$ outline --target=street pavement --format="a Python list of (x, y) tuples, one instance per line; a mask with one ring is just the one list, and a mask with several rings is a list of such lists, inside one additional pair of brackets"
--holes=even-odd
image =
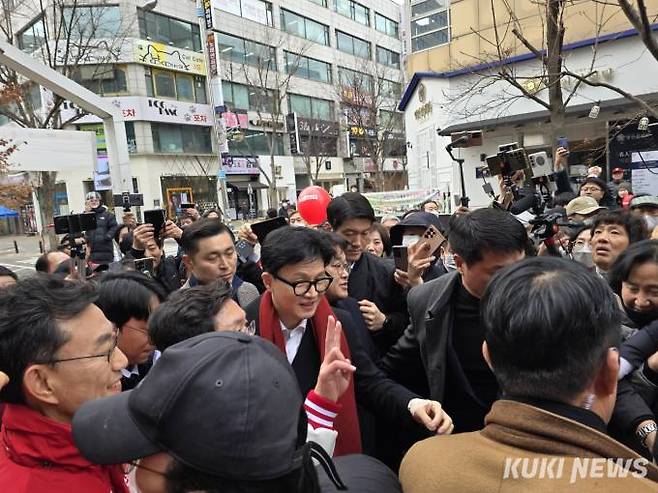
[[(16, 236), (0, 236), (0, 264), (12, 270), (21, 278), (31, 275), (35, 272), (35, 264), (41, 253), (39, 246), (40, 236), (14, 235)], [(165, 240), (165, 249), (166, 255), (175, 255), (177, 251), (177, 243), (172, 238)], [(14, 241), (18, 245), (19, 253), (15, 252)]]

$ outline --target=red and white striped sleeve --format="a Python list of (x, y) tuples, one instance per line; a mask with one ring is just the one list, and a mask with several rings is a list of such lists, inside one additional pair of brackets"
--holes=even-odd
[(334, 421), (339, 412), (342, 407), (340, 404), (331, 401), (319, 395), (312, 389), (307, 395), (304, 406), (309, 424), (314, 428), (321, 428), (334, 429)]

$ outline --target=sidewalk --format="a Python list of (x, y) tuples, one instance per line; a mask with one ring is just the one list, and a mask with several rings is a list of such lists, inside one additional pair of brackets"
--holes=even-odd
[(40, 254), (39, 245), (40, 237), (37, 235), (32, 236), (22, 235), (9, 235), (7, 236), (0, 236), (0, 257), (9, 254), (16, 255), (14, 241), (17, 243), (19, 250), (19, 254), (34, 254), (38, 256)]

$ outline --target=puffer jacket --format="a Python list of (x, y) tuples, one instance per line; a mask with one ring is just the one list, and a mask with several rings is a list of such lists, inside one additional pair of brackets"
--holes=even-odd
[(96, 215), (97, 225), (96, 230), (86, 231), (87, 247), (90, 252), (89, 261), (99, 264), (108, 264), (114, 261), (114, 249), (113, 242), (114, 236), (118, 228), (118, 224), (114, 215), (108, 211), (106, 207), (102, 205), (92, 210)]

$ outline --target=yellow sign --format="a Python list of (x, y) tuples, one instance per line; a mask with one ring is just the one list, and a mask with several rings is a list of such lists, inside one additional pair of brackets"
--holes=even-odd
[(142, 40), (135, 41), (135, 48), (134, 52), (135, 60), (139, 63), (155, 67), (201, 75), (206, 75), (205, 61), (202, 53), (198, 53), (193, 51), (174, 47), (160, 43)]

